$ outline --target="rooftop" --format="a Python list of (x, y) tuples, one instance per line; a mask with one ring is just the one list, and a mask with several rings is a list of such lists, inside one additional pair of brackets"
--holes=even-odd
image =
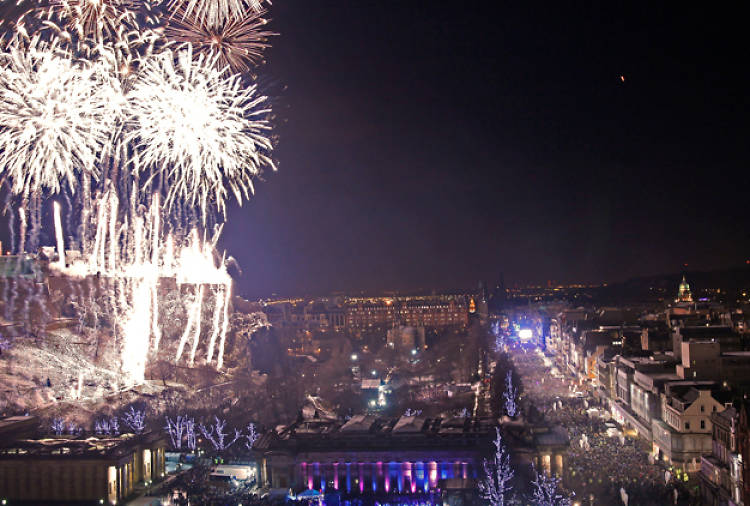
[(413, 450), (421, 449), (442, 450), (450, 447), (489, 448), (489, 440), (494, 439), (496, 422), (491, 418), (466, 418), (456, 417), (447, 419), (404, 416), (397, 418), (383, 418), (370, 415), (357, 415), (346, 421), (320, 420), (321, 421), (300, 420), (289, 425), (277, 427), (274, 431), (264, 434), (255, 445), (255, 449), (261, 451), (273, 451), (284, 450), (293, 452), (312, 451), (389, 451), (394, 449)]
[(142, 434), (144, 435), (125, 434), (118, 436), (104, 436), (72, 437), (58, 436), (35, 439), (21, 439), (4, 441), (0, 450), (0, 459), (15, 458), (51, 458), (118, 459), (131, 454), (139, 447), (144, 445), (153, 446), (162, 446), (166, 444), (162, 436), (154, 433)]

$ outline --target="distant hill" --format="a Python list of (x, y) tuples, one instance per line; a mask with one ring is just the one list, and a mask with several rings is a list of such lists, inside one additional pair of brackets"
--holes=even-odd
[(690, 285), (693, 295), (698, 298), (705, 297), (715, 298), (728, 303), (735, 302), (739, 297), (747, 300), (747, 296), (741, 297), (742, 291), (750, 295), (750, 266), (743, 266), (734, 268), (706, 271), (687, 271), (676, 273), (635, 277), (622, 282), (609, 284), (596, 290), (595, 297), (599, 302), (639, 302), (665, 300), (670, 300), (675, 298), (683, 274)]

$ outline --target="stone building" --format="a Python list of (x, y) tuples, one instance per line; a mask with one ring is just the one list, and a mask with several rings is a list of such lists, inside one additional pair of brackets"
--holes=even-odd
[(55, 436), (40, 438), (28, 438), (28, 432), (22, 434), (17, 430), (33, 421), (37, 425), (35, 417), (15, 417), (11, 419), (0, 420), (0, 496), (11, 504), (18, 502), (37, 504), (46, 502), (104, 504), (116, 505), (135, 492), (137, 485), (158, 481), (164, 477), (166, 441), (162, 436), (155, 434), (108, 436)]
[[(272, 488), (289, 488), (296, 492), (308, 490), (338, 496), (343, 500), (356, 500), (366, 504), (404, 502), (442, 503), (460, 497), (465, 501), (477, 500), (477, 480), (483, 478), (482, 461), (492, 452), (496, 423), (494, 419), (457, 417), (448, 419), (407, 416), (391, 419), (358, 414), (345, 422), (316, 417), (304, 417), (294, 423), (265, 434), (253, 447), (260, 454), (260, 482)], [(532, 462), (540, 469), (562, 476), (569, 442), (567, 435), (553, 430), (535, 430), (522, 423), (500, 428), (512, 455), (529, 467)]]

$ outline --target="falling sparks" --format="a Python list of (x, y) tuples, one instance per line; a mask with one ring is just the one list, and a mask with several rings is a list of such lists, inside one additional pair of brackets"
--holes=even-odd
[[(180, 361), (186, 346), (190, 341), (189, 364), (194, 364), (203, 332), (201, 317), (207, 299), (204, 295), (208, 289), (216, 291), (206, 361), (212, 364), (216, 340), (220, 342), (217, 358), (217, 368), (222, 368), (225, 336), (228, 330), (228, 309), (231, 280), (222, 261), (217, 265), (214, 259), (215, 243), (220, 232), (210, 241), (200, 239), (197, 230), (192, 231), (187, 241), (178, 248), (178, 254), (174, 253), (172, 235), (164, 235), (161, 227), (160, 200), (155, 198), (145, 220), (137, 220), (130, 230), (125, 230), (122, 234), (110, 232), (121, 227), (101, 226), (97, 228), (93, 254), (89, 258), (79, 255), (67, 265), (58, 263), (52, 267), (60, 273), (72, 277), (84, 278), (95, 274), (115, 281), (120, 287), (120, 293), (128, 295), (113, 303), (119, 321), (123, 321), (120, 330), (122, 337), (122, 368), (128, 384), (141, 383), (144, 379), (149, 350), (157, 353), (161, 337), (159, 322), (159, 300), (158, 293), (160, 282), (166, 278), (174, 278), (179, 286), (192, 285), (195, 295), (189, 307), (189, 316), (178, 345), (175, 361)], [(98, 203), (97, 220), (102, 225), (116, 220), (118, 201), (112, 192), (102, 196)], [(58, 249), (63, 251), (61, 222), (55, 219), (56, 235), (59, 239)], [(121, 236), (132, 237), (132, 244), (123, 244)]]
[(141, 383), (145, 376), (146, 363), (149, 346), (149, 323), (151, 319), (151, 309), (148, 284), (147, 280), (138, 280), (132, 290), (132, 305), (129, 309), (122, 330), (123, 338), (122, 359), (122, 369), (130, 383)]

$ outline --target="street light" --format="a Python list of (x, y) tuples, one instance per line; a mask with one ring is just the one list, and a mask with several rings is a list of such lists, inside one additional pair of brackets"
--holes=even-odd
[(355, 353), (354, 353), (351, 355), (351, 359), (352, 361), (356, 361), (358, 359), (358, 355)]

